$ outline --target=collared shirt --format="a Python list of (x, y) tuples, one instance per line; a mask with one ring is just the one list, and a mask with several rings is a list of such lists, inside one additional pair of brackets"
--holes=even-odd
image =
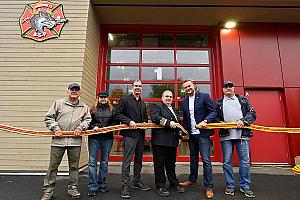
[(178, 121), (177, 117), (172, 107), (173, 106), (167, 106), (174, 116), (177, 121)]
[(137, 115), (138, 121), (136, 122), (141, 122), (139, 123), (143, 122), (142, 113), (142, 105), (141, 98), (140, 96), (137, 100), (134, 96), (134, 102), (136, 103), (137, 109), (138, 110)]
[[(238, 99), (234, 94), (233, 96), (229, 98), (225, 96), (224, 95), (223, 104), (223, 109), (224, 121), (227, 122), (238, 122), (243, 116), (240, 103), (239, 103)], [(235, 139), (241, 139), (242, 130), (240, 129), (228, 129), (230, 134), (230, 135), (225, 137), (221, 137), (221, 141)]]
[(194, 109), (195, 99), (195, 95), (191, 96), (189, 96), (189, 110), (191, 122), (191, 134), (200, 134), (200, 133), (199, 129), (196, 129), (195, 124), (196, 126), (196, 121), (194, 115), (195, 111)]
[(140, 123), (143, 122), (143, 118), (142, 115), (143, 117), (142, 111), (143, 113), (142, 106), (142, 100), (140, 96), (139, 96), (138, 100), (132, 93), (131, 95), (130, 93), (129, 98), (130, 96), (129, 101), (132, 102), (133, 105), (131, 106), (134, 106), (136, 111), (138, 112), (135, 112), (136, 116), (135, 120), (132, 121), (135, 121), (136, 123)]

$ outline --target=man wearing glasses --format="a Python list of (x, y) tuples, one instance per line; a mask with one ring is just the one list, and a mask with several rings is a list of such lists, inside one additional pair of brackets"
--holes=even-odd
[(145, 130), (137, 129), (136, 123), (140, 123), (147, 122), (148, 119), (145, 102), (141, 99), (142, 87), (142, 83), (139, 79), (133, 82), (132, 94), (129, 95), (121, 99), (116, 109), (116, 119), (122, 123), (127, 124), (130, 128), (130, 130), (123, 130), (119, 133), (123, 136), (124, 150), (124, 155), (122, 165), (122, 170), (121, 193), (121, 197), (126, 199), (130, 197), (130, 165), (134, 154), (134, 178), (132, 188), (139, 189), (143, 191), (147, 191), (151, 189), (144, 184), (141, 179), (142, 160), (144, 148), (145, 134)]

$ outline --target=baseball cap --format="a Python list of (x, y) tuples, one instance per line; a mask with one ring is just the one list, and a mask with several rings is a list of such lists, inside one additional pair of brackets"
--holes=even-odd
[(223, 87), (229, 87), (227, 86), (231, 87), (234, 86), (233, 82), (231, 81), (225, 81)]
[(68, 90), (71, 89), (76, 88), (80, 90), (80, 85), (76, 83), (72, 83), (68, 86)]
[(98, 97), (108, 97), (108, 93), (104, 92), (100, 92), (98, 95)]

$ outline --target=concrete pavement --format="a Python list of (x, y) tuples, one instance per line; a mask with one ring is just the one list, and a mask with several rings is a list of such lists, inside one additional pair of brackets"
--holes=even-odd
[[(251, 167), (252, 179), (253, 184), (252, 187), (256, 195), (255, 200), (296, 200), (300, 199), (300, 175), (293, 174), (288, 168), (268, 167)], [(0, 175), (0, 200), (40, 200), (42, 193), (41, 189), (44, 176), (30, 175), (31, 176), (5, 175)], [(205, 199), (202, 193), (203, 188), (202, 183), (202, 165), (199, 171), (200, 173), (197, 185), (192, 187), (186, 188), (186, 192), (183, 194), (171, 191), (171, 196), (165, 198), (158, 196), (155, 190), (153, 170), (153, 166), (149, 165), (145, 165), (143, 168), (142, 178), (145, 184), (150, 186), (152, 190), (144, 192), (132, 189), (131, 192), (131, 199), (141, 199), (145, 200), (160, 199), (170, 200), (176, 199), (180, 200)], [(91, 198), (87, 196), (87, 187), (88, 175), (86, 170), (80, 173), (80, 183), (79, 190), (83, 195), (83, 199), (86, 200), (102, 199), (109, 200), (122, 199), (120, 196), (120, 165), (111, 165), (109, 168), (108, 184), (111, 189), (108, 193), (98, 193), (96, 197)], [(214, 166), (213, 169), (214, 173), (215, 191), (215, 200), (226, 200), (249, 199), (237, 190), (235, 196), (228, 196), (224, 194), (225, 179), (223, 175), (221, 166)], [(67, 192), (68, 176), (58, 176), (54, 195), (56, 200), (63, 200), (70, 199), (66, 196)], [(188, 177), (189, 169), (189, 165), (182, 165), (178, 164), (177, 169), (177, 173), (179, 181), (185, 181)], [(239, 177), (236, 173), (236, 179)]]

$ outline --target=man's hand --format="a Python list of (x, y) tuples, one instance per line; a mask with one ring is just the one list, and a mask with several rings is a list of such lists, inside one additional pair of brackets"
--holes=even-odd
[(207, 121), (205, 120), (203, 120), (203, 121), (199, 123), (201, 129), (205, 129), (207, 125)]
[(174, 129), (177, 127), (177, 123), (173, 122), (175, 121), (170, 121), (170, 126), (173, 130)]
[(76, 128), (73, 134), (76, 136), (80, 136), (81, 134), (81, 130), (77, 128), (77, 130)]
[(239, 120), (237, 123), (237, 128), (243, 128), (245, 124), (244, 123), (242, 120)]
[(137, 129), (136, 123), (134, 121), (130, 121), (129, 125), (130, 129)]
[(61, 137), (62, 135), (62, 131), (60, 130), (56, 130), (58, 131), (54, 131), (55, 137)]

